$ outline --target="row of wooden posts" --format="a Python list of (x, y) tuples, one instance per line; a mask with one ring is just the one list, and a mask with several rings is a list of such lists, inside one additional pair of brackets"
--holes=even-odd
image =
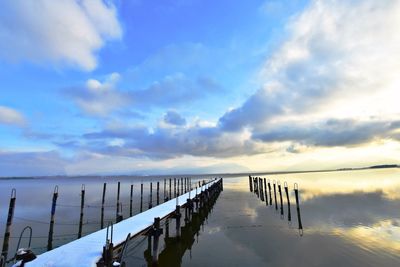
[[(192, 180), (189, 176), (184, 178), (171, 178), (163, 180), (163, 198), (164, 202), (169, 200), (189, 191), (193, 185)], [(0, 267), (2, 267), (8, 260), (8, 256), (10, 237), (16, 202), (16, 190), (12, 189), (9, 206), (7, 219), (0, 261)], [(53, 241), (55, 220), (57, 201), (59, 194), (58, 186), (55, 186), (52, 198), (47, 246), (48, 251), (53, 248)], [(77, 237), (78, 239), (82, 237), (83, 229), (83, 224), (85, 201), (85, 185), (82, 185), (81, 190), (80, 213), (78, 232)], [(121, 182), (118, 182), (117, 189), (116, 214), (116, 222), (123, 220), (122, 207), (122, 203), (120, 200)], [(104, 218), (105, 202), (107, 183), (103, 184), (101, 207), (100, 222), (100, 229), (104, 229)], [(133, 195), (134, 185), (130, 184), (130, 191), (129, 216), (133, 216)], [(150, 210), (153, 206), (153, 182), (150, 182), (150, 188), (148, 206)], [(156, 181), (156, 195), (155, 204), (160, 205), (160, 181)], [(143, 212), (143, 194), (144, 192), (143, 181), (140, 186), (140, 208), (139, 213)], [(197, 181), (200, 187), (201, 182)]]
[[(271, 183), (269, 179), (259, 177), (255, 177), (249, 176), (249, 182), (250, 192), (254, 192), (260, 199), (262, 201), (266, 203), (266, 206), (273, 206), (273, 200), (274, 199), (275, 210), (278, 211), (277, 190), (278, 190), (280, 202), (280, 212), (281, 218), (284, 218), (284, 209), (283, 202), (282, 189), (280, 181), (273, 180), (272, 186), (271, 188)], [(294, 185), (294, 190), (296, 202), (297, 215), (298, 227), (300, 235), (303, 235), (303, 227), (301, 218), (299, 198), (299, 192), (298, 185), (296, 182)], [(289, 188), (287, 182), (284, 182), (284, 188), (286, 196), (288, 212), (288, 222), (292, 222), (291, 211), (291, 206), (289, 194)], [(272, 198), (272, 189), (273, 187), (273, 199)]]
[[(157, 266), (159, 253), (159, 237), (164, 233), (164, 229), (161, 228), (161, 220), (165, 219), (165, 232), (166, 238), (169, 237), (169, 219), (174, 219), (176, 228), (176, 237), (179, 241), (181, 234), (181, 219), (183, 215), (181, 213), (181, 208), (185, 208), (184, 219), (185, 224), (191, 221), (193, 214), (200, 211), (204, 207), (206, 206), (211, 199), (215, 199), (223, 189), (223, 181), (221, 177), (218, 181), (209, 186), (203, 181), (203, 185), (199, 184), (199, 189), (196, 185), (195, 197), (192, 199), (189, 192), (189, 196), (185, 203), (179, 206), (178, 199), (176, 197), (176, 206), (175, 211), (162, 218), (155, 216), (153, 225), (147, 229), (144, 229), (144, 234), (148, 236), (148, 242), (153, 244), (152, 251), (152, 266)], [(133, 239), (135, 236), (128, 235), (125, 242), (114, 248), (112, 237), (112, 224), (107, 228), (106, 243), (103, 249), (102, 259), (97, 264), (98, 267), (109, 267), (118, 265), (119, 266), (126, 266), (124, 260), (124, 254), (127, 248), (129, 240)]]

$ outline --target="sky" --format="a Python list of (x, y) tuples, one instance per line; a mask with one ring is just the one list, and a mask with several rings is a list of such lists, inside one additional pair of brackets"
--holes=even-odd
[(262, 0), (242, 1), (166, 0), (162, 1), (124, 0), (2, 0), (0, 12), (0, 176), (159, 174), (309, 170), (367, 166), (376, 164), (399, 163), (400, 153), (400, 34), (400, 1), (394, 0), (323, 0)]

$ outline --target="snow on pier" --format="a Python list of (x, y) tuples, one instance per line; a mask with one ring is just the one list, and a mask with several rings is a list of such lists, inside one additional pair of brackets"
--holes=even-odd
[[(105, 228), (52, 250), (40, 255), (32, 262), (24, 263), (28, 267), (72, 267), (70, 266), (81, 267), (96, 266), (96, 263), (101, 259), (104, 245), (105, 245), (107, 229)], [(175, 211), (178, 198), (178, 205), (185, 204), (188, 198), (194, 199), (196, 196), (196, 189), (177, 197), (141, 213), (113, 225), (113, 242), (115, 246), (124, 242), (129, 233), (133, 236), (141, 232), (147, 228), (153, 225), (154, 218), (158, 217), (163, 218)], [(206, 189), (218, 181), (214, 180), (197, 189), (197, 194)]]

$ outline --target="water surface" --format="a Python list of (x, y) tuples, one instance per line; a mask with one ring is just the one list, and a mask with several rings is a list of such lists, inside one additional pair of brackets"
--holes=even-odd
[[(174, 257), (173, 261), (169, 261), (168, 266), (400, 266), (400, 169), (380, 169), (373, 170), (307, 173), (263, 176), (272, 180), (288, 181), (290, 192), (292, 222), (288, 223), (286, 198), (284, 194), (284, 217), (272, 206), (268, 206), (249, 190), (248, 176), (230, 176), (224, 178), (224, 190), (220, 195), (215, 204), (201, 223), (193, 224), (187, 238), (188, 242), (180, 244), (161, 244), (160, 253), (166, 257)], [(64, 178), (59, 180), (49, 179), (15, 181), (11, 180), (1, 181), (0, 209), (1, 221), (0, 233), (4, 233), (9, 191), (11, 187), (16, 187), (18, 191), (16, 217), (34, 219), (45, 222), (49, 220), (50, 204), (53, 187), (56, 183), (60, 185), (60, 203), (75, 205), (79, 206), (80, 183), (85, 183), (88, 197), (87, 203), (94, 205), (100, 202), (103, 180), (94, 178), (83, 180), (79, 178), (70, 180)], [(145, 238), (138, 238), (130, 254), (131, 261), (140, 266), (147, 266), (148, 262), (146, 258), (147, 243)], [(60, 207), (57, 211), (58, 222), (77, 222), (79, 215), (79, 208)], [(77, 226), (60, 225), (56, 225), (56, 234), (74, 234), (63, 239), (58, 237), (56, 246), (76, 238)], [(293, 183), (299, 183), (301, 217), (304, 227), (302, 237), (299, 233), (295, 200), (293, 190)], [(137, 193), (140, 181), (123, 179), (122, 201), (126, 204), (129, 197), (129, 186), (133, 181)], [(115, 215), (114, 204), (116, 200), (115, 193), (110, 193), (106, 201), (110, 206), (106, 216), (112, 219)], [(98, 222), (99, 210), (88, 208), (85, 217), (88, 221)], [(34, 224), (34, 236), (47, 235), (48, 225)], [(18, 236), (26, 221), (15, 219), (12, 236)], [(86, 224), (83, 232), (94, 231), (100, 227), (95, 224)], [(39, 247), (46, 245), (46, 240), (37, 239), (34, 244)], [(116, 179), (109, 186), (109, 192), (116, 192)], [(138, 212), (138, 195), (135, 195), (135, 212)], [(175, 251), (179, 247), (180, 253), (172, 254), (167, 251)], [(128, 214), (127, 206), (124, 206), (124, 217)], [(174, 230), (172, 221), (170, 227)]]

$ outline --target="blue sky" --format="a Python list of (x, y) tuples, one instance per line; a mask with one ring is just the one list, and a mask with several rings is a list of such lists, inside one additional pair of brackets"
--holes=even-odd
[(39, 1), (5, 0), (0, 15), (0, 176), (39, 175), (193, 173), (286, 170), (332, 168), (396, 162), (400, 151), (400, 118), (396, 100), (399, 95), (400, 43), (397, 30), (400, 25), (400, 1), (355, 0), (351, 1), (207, 1), (193, 0), (159, 1), (43, 0)]

